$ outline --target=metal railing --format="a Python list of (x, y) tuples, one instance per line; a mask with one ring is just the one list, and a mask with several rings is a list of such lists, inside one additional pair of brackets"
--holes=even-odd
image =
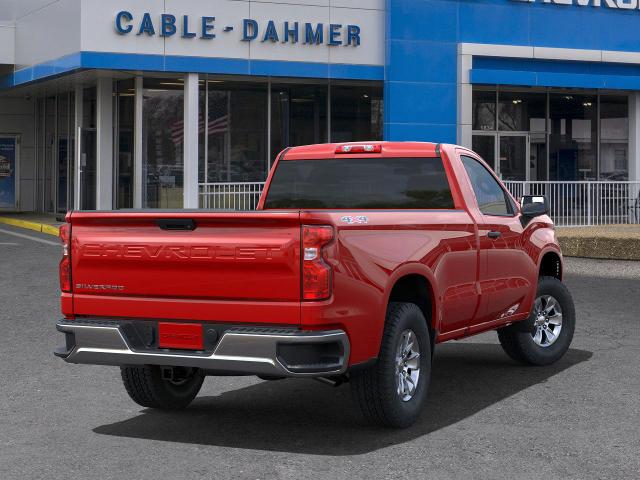
[(640, 182), (620, 181), (574, 181), (570, 182), (562, 181), (504, 181), (505, 185), (516, 198), (526, 194), (546, 196), (549, 202), (550, 215), (557, 226), (583, 226), (621, 224), (640, 224)]
[(199, 202), (200, 208), (219, 210), (234, 210), (243, 211), (256, 209), (265, 182), (243, 182), (239, 183), (201, 183), (199, 186)]
[[(507, 188), (517, 198), (525, 194), (546, 196), (549, 201), (551, 217), (558, 226), (583, 226), (617, 224), (640, 224), (640, 182), (578, 181), (574, 182), (552, 181), (504, 181)], [(242, 182), (240, 183), (204, 183), (199, 185), (200, 207), (205, 209), (226, 210), (254, 210), (257, 206), (265, 182)]]

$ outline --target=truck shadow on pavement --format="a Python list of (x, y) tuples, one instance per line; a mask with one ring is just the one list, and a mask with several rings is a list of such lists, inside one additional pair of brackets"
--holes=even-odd
[[(438, 345), (427, 407), (419, 422), (407, 430), (394, 430), (368, 426), (361, 418), (351, 400), (348, 385), (333, 388), (312, 380), (287, 380), (263, 382), (216, 396), (198, 397), (189, 409), (176, 414), (145, 409), (141, 415), (120, 422), (96, 427), (93, 432), (105, 435), (183, 443), (258, 450), (338, 456), (363, 454), (418, 438), (458, 422), (485, 409), (590, 359), (592, 352), (571, 349), (561, 361), (552, 366), (528, 368), (517, 365), (506, 357), (499, 345), (465, 343)], [(208, 378), (205, 382), (213, 382), (216, 378)]]

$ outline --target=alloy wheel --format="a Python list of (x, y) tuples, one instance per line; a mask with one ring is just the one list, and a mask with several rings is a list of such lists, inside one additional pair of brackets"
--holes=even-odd
[(420, 375), (420, 349), (417, 337), (413, 330), (407, 329), (401, 335), (398, 344), (396, 354), (396, 370), (397, 392), (404, 402), (410, 401), (413, 397), (417, 389)]
[(562, 329), (563, 316), (561, 307), (557, 299), (550, 295), (543, 295), (535, 299), (534, 312), (535, 317), (534, 326), (532, 337), (535, 343), (539, 346), (545, 348), (549, 347), (556, 342)]

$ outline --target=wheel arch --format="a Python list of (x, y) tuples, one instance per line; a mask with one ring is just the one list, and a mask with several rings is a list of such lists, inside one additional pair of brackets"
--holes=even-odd
[(392, 302), (406, 302), (416, 304), (421, 310), (426, 320), (433, 347), (438, 329), (440, 317), (439, 313), (440, 309), (437, 285), (434, 275), (427, 268), (406, 268), (397, 271), (390, 280), (385, 305), (386, 307)]
[(563, 265), (561, 253), (553, 249), (549, 249), (542, 252), (538, 266), (538, 273), (539, 277), (546, 276), (554, 277), (561, 281), (563, 277)]

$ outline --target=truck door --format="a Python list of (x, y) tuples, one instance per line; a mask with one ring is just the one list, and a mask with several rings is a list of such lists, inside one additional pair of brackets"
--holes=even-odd
[(476, 199), (479, 212), (477, 216), (480, 256), (480, 277), (481, 303), (477, 318), (473, 321), (474, 325), (504, 319), (522, 311), (524, 300), (537, 278), (535, 263), (523, 248), (522, 237), (523, 229), (513, 201), (491, 172), (479, 161), (471, 156), (461, 155), (461, 160), (468, 175)]

